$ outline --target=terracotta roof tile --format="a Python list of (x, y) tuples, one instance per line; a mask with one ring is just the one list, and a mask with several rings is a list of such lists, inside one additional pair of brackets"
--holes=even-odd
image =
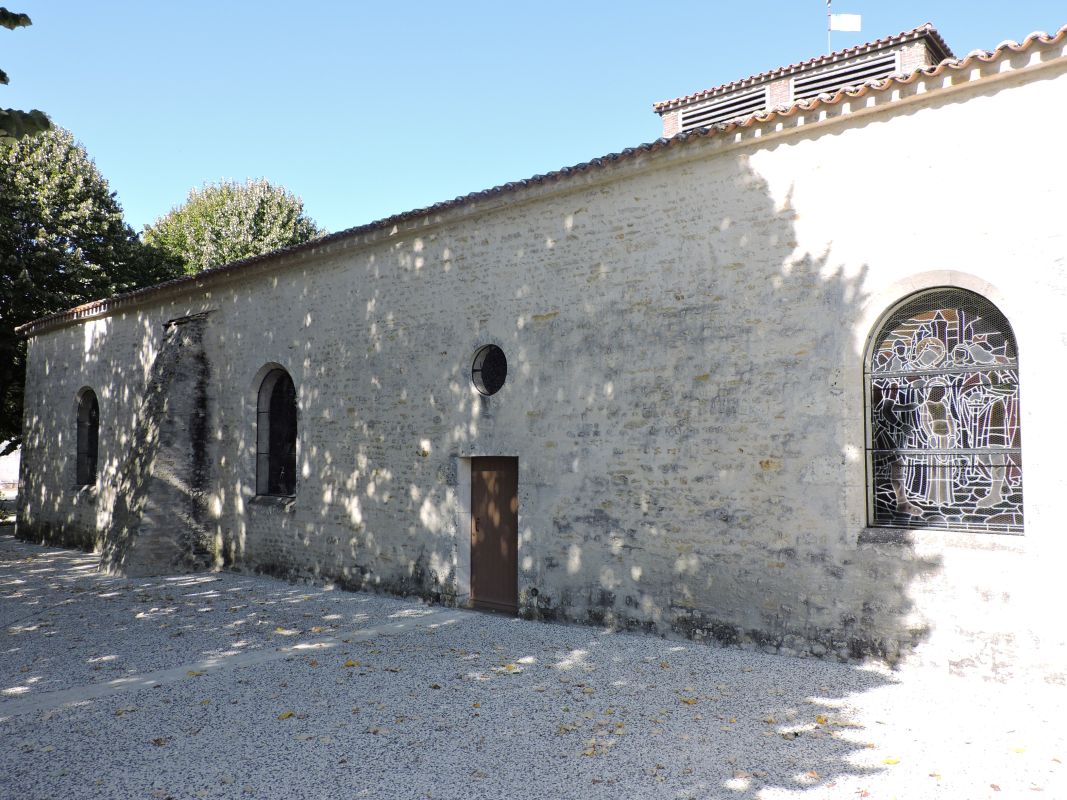
[(749, 117), (682, 132), (668, 139), (663, 138), (572, 166), (519, 181), (511, 182), (337, 232), (303, 244), (244, 259), (127, 293), (95, 301), (38, 319), (16, 328), (18, 334), (28, 336), (43, 330), (132, 305), (175, 288), (200, 286), (248, 268), (288, 254), (309, 253), (325, 245), (356, 236), (383, 231), (409, 221), (430, 217), (453, 209), (518, 191), (522, 188), (559, 182), (574, 176), (595, 171), (614, 163), (626, 161), (647, 153), (685, 145), (690, 142), (715, 136), (823, 106), (833, 106), (848, 98), (862, 97), (872, 91), (879, 91), (894, 85), (910, 84), (921, 76), (936, 77), (948, 71), (964, 71), (976, 61), (993, 62), (1008, 52), (1019, 53), (1028, 50), (1036, 43), (1047, 45), (1058, 44), (1067, 38), (1067, 24), (1052, 35), (1042, 32), (1031, 33), (1022, 43), (1006, 40), (991, 51), (973, 51), (963, 58), (946, 59), (936, 65), (921, 68), (908, 75), (893, 75), (775, 109), (757, 113)]
[(777, 68), (674, 99), (653, 103), (653, 110), (660, 113), (739, 88), (790, 75), (796, 72), (847, 58), (867, 52), (923, 38), (930, 39), (940, 51), (933, 54), (940, 60), (955, 58), (954, 54), (930, 22), (913, 29), (856, 46), (789, 65)]

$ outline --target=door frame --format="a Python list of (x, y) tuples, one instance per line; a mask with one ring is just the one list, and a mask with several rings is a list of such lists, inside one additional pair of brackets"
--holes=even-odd
[[(455, 569), (455, 582), (456, 604), (465, 607), (472, 607), (471, 588), (471, 565), (472, 561), (471, 544), (472, 502), (472, 460), (476, 458), (489, 457), (509, 457), (521, 461), (517, 454), (505, 453), (477, 453), (477, 454), (456, 457), (456, 491), (455, 498), (456, 516), (453, 543), (453, 561)], [(517, 495), (520, 499), (517, 520), (516, 541), (517, 595), (521, 598), (521, 561), (523, 554), (522, 517), (522, 474), (520, 462), (519, 469)]]

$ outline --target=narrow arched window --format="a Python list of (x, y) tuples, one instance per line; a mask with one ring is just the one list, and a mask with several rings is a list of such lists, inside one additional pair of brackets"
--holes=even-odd
[(1021, 533), (1023, 529), (1022, 471), (1017, 344), (1007, 319), (992, 303), (975, 293), (957, 289), (938, 289), (910, 298), (888, 315), (871, 343), (866, 372), (870, 417), (868, 461), (871, 484), (871, 523), (877, 526), (993, 531)]
[(99, 429), (99, 405), (95, 393), (90, 389), (84, 389), (79, 398), (77, 409), (77, 437), (76, 480), (77, 486), (90, 486), (95, 484), (97, 476)]
[(297, 412), (295, 387), (289, 374), (281, 369), (274, 369), (268, 373), (261, 384), (258, 396), (257, 419), (257, 493), (261, 495), (278, 495), (285, 496), (295, 494), (296, 476), (296, 450)]

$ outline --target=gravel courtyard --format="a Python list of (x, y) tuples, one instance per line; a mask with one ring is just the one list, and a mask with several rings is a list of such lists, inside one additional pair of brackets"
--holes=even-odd
[(1044, 684), (995, 684), (916, 669), (902, 672), (781, 657), (583, 628), (530, 622), (230, 572), (131, 580), (100, 575), (90, 554), (23, 544), (3, 535), (0, 539), (0, 612), (4, 633), (0, 671), (0, 796), (7, 798), (613, 798), (962, 798), (1067, 797), (1067, 688)]

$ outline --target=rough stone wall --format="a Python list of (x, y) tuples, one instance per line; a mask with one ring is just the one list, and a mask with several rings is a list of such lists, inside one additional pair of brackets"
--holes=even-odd
[[(202, 341), (210, 374), (208, 525), (228, 565), (460, 602), (466, 597), (463, 459), (484, 454), (519, 457), (519, 603), (525, 616), (603, 624), (785, 652), (842, 657), (907, 655), (996, 678), (1026, 668), (1063, 680), (1064, 631), (1040, 599), (1054, 594), (1065, 553), (1058, 504), (1067, 487), (1058, 465), (1067, 442), (1059, 414), (1060, 376), (1040, 366), (1061, 360), (1067, 329), (1058, 309), (1067, 295), (1060, 193), (1066, 167), (1046, 154), (1057, 152), (1064, 111), (1047, 99), (1067, 87), (1062, 67), (946, 95), (929, 94), (906, 106), (775, 133), (772, 126), (667, 151), (410, 225), (347, 240), (322, 252), (280, 258), (273, 271), (38, 336), (32, 341), (19, 536), (58, 537), (81, 519), (80, 494), (71, 490), (73, 397), (83, 384), (100, 388), (104, 468), (89, 539), (113, 529), (114, 483), (130, 447), (128, 436), (166, 319), (212, 310)], [(911, 532), (886, 540), (867, 531), (863, 362), (867, 338), (883, 311), (913, 291), (945, 284), (976, 289), (998, 304), (1014, 325), (1022, 356), (1026, 536)], [(275, 365), (291, 373), (299, 395), (298, 486), (291, 501), (255, 497), (255, 413), (258, 382)], [(503, 347), (509, 362), (507, 385), (488, 400), (470, 386), (470, 359), (487, 342)], [(989, 119), (1022, 119), (1037, 106), (1059, 117), (1030, 126), (1024, 148), (1016, 126), (989, 126)], [(1042, 175), (1040, 180), (996, 188), (1002, 175)]]
[[(215, 529), (207, 514), (206, 493), (213, 487), (210, 366), (203, 344), (206, 315), (201, 314), (152, 324), (146, 318), (113, 339), (111, 320), (100, 320), (79, 331), (85, 338), (82, 348), (66, 341), (68, 346), (35, 353), (28, 377), (27, 401), (34, 397), (34, 405), (27, 405), (25, 450), (35, 453), (23, 471), (18, 530), (19, 537), (100, 550), (104, 568), (135, 575), (209, 568), (215, 561)], [(99, 477), (94, 487), (76, 486), (72, 448), (76, 440), (76, 404), (61, 401), (73, 389), (75, 395), (85, 385), (95, 390), (101, 403)], [(33, 340), (32, 347), (57, 344), (47, 340)], [(42, 459), (48, 461), (49, 475), (41, 469)]]
[(201, 570), (214, 565), (214, 535), (208, 524), (206, 496), (213, 482), (209, 453), (209, 399), (210, 366), (203, 344), (206, 313), (168, 321), (135, 420), (130, 442), (115, 472), (116, 489), (115, 507), (102, 548), (102, 562), (107, 568), (131, 575), (159, 574), (181, 570)]

